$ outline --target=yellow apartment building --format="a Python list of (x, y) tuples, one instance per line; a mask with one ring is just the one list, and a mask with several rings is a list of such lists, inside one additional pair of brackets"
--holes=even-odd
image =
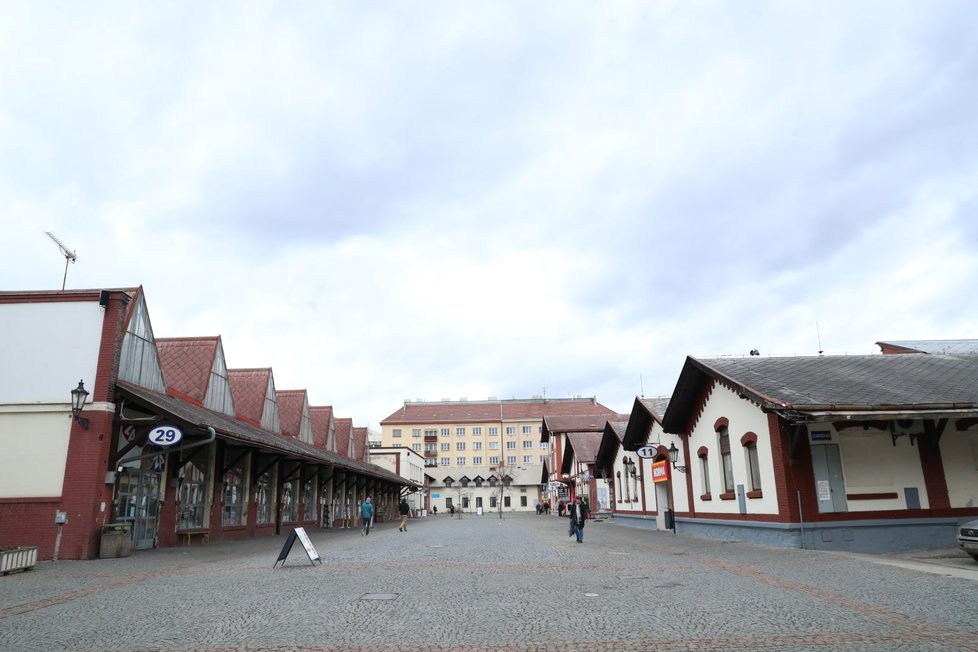
[(405, 401), (401, 407), (381, 422), (381, 447), (406, 447), (422, 455), (428, 482), (427, 509), (442, 514), (453, 510), (481, 514), (508, 511), (534, 511), (542, 498), (541, 488), (548, 482), (548, 442), (541, 442), (541, 430), (544, 416), (599, 414), (614, 413), (593, 398), (533, 398), (477, 401)]

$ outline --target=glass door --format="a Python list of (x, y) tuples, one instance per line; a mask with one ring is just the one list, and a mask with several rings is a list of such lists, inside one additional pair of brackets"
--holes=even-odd
[(119, 483), (117, 520), (130, 522), (132, 526), (133, 548), (138, 549), (150, 549), (154, 547), (158, 527), (159, 507), (159, 493), (161, 474), (150, 469), (133, 469), (127, 468), (119, 475)]

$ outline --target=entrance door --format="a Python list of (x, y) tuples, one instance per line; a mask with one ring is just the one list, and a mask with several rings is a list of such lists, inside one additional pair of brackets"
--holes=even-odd
[(847, 504), (844, 479), (838, 445), (834, 444), (811, 446), (815, 485), (819, 513), (847, 512)]
[(126, 468), (119, 477), (119, 499), (118, 520), (132, 522), (133, 549), (150, 549), (154, 547), (158, 527), (159, 507), (159, 493), (161, 473), (148, 469), (130, 469)]
[(672, 509), (670, 497), (670, 490), (668, 482), (659, 482), (655, 484), (655, 492), (656, 508), (658, 512), (658, 517), (656, 520), (656, 526), (658, 530), (668, 530), (665, 514), (666, 510)]

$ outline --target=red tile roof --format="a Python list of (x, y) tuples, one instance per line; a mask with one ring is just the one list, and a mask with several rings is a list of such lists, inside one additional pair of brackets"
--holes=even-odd
[(323, 449), (328, 450), (328, 440), (330, 425), (332, 421), (333, 408), (330, 406), (311, 406), (310, 409), (314, 441), (315, 446)]
[(304, 388), (300, 390), (276, 390), (276, 397), (282, 434), (299, 439), (304, 409), (307, 403), (307, 392)]
[(396, 424), (457, 423), (496, 421), (513, 421), (539, 419), (547, 415), (589, 415), (614, 414), (614, 411), (602, 405), (592, 398), (585, 399), (518, 399), (479, 401), (407, 402), (398, 410), (379, 423), (383, 425)]
[(259, 369), (228, 369), (228, 377), (237, 416), (251, 421), (256, 424), (261, 423), (265, 397), (268, 390), (272, 372), (272, 368), (261, 368)]
[(365, 427), (353, 427), (353, 441), (355, 450), (354, 455), (350, 456), (355, 460), (365, 462), (366, 460), (366, 454), (368, 433), (368, 429)]
[(168, 391), (173, 390), (202, 405), (206, 396), (210, 375), (219, 343), (219, 336), (208, 337), (157, 338), (156, 343), (165, 383)]
[(578, 462), (585, 463), (591, 463), (595, 461), (604, 433), (603, 430), (600, 432), (576, 432), (568, 433), (567, 437), (574, 456)]
[(349, 448), (350, 438), (353, 426), (351, 418), (334, 418), (336, 442), (336, 452), (341, 455), (353, 459)]

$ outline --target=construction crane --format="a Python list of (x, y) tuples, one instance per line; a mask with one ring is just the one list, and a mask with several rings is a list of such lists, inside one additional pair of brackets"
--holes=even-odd
[(46, 235), (59, 246), (61, 252), (65, 257), (66, 261), (63, 281), (62, 290), (63, 292), (65, 289), (66, 279), (69, 262), (76, 262), (77, 258), (76, 252), (71, 250), (50, 231), (45, 231)]

